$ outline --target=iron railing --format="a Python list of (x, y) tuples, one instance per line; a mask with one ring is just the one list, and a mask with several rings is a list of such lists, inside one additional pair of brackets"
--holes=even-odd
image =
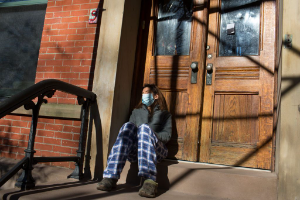
[[(82, 166), (83, 157), (84, 153), (83, 144), (87, 114), (89, 111), (89, 107), (91, 102), (95, 101), (96, 95), (92, 92), (76, 86), (54, 79), (48, 79), (40, 82), (24, 90), (8, 99), (0, 104), (0, 119), (20, 107), (24, 105), (24, 108), (28, 110), (32, 109), (32, 118), (30, 132), (28, 142), (28, 146), (25, 150), (25, 157), (20, 161), (0, 179), (0, 187), (4, 184), (22, 168), (23, 168), (22, 174), (17, 180), (15, 186), (25, 190), (35, 188), (35, 181), (32, 176), (33, 165), (42, 162), (64, 162), (71, 161), (75, 162), (75, 169), (67, 178), (73, 178), (80, 179), (83, 177)], [(34, 157), (35, 150), (34, 149), (34, 145), (40, 108), (43, 103), (47, 103), (47, 100), (43, 98), (46, 97), (51, 98), (57, 90), (78, 96), (77, 97), (78, 104), (82, 105), (81, 112), (81, 125), (79, 143), (77, 152), (77, 156), (63, 157)], [(32, 102), (37, 96), (37, 103)]]

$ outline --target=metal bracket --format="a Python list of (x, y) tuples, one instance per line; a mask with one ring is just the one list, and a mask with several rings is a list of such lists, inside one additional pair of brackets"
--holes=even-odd
[(292, 47), (292, 43), (293, 35), (289, 34), (285, 34), (284, 44), (284, 48), (291, 49)]

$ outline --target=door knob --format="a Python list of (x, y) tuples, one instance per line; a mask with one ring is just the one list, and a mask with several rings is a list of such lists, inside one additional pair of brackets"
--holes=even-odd
[(197, 77), (198, 67), (198, 63), (196, 62), (192, 62), (190, 66), (192, 70), (191, 71), (191, 82), (192, 84), (196, 84), (197, 82)]
[(208, 63), (206, 67), (207, 72), (208, 71), (212, 71), (213, 69), (213, 64), (209, 63)]
[(194, 71), (196, 71), (198, 67), (197, 65), (197, 62), (193, 62), (190, 67), (192, 67), (190, 68)]

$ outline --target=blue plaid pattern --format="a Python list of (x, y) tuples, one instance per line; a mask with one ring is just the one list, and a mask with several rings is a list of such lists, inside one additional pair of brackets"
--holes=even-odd
[(138, 127), (134, 124), (130, 122), (123, 124), (120, 130), (116, 141), (112, 148), (112, 149), (108, 158), (108, 164), (103, 174), (103, 178), (110, 178), (119, 179), (121, 173), (126, 161), (126, 159), (131, 162), (138, 162), (139, 171), (138, 176), (139, 176), (156, 181), (156, 173), (157, 175), (156, 166), (157, 162), (167, 157), (168, 151), (166, 147), (162, 142), (158, 140), (155, 134), (147, 124), (143, 124)]

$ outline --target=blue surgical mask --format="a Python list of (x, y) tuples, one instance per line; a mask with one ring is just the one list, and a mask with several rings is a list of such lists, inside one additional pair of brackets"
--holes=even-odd
[(152, 93), (147, 93), (149, 94), (142, 94), (142, 103), (148, 107), (152, 105), (155, 99), (153, 97)]

